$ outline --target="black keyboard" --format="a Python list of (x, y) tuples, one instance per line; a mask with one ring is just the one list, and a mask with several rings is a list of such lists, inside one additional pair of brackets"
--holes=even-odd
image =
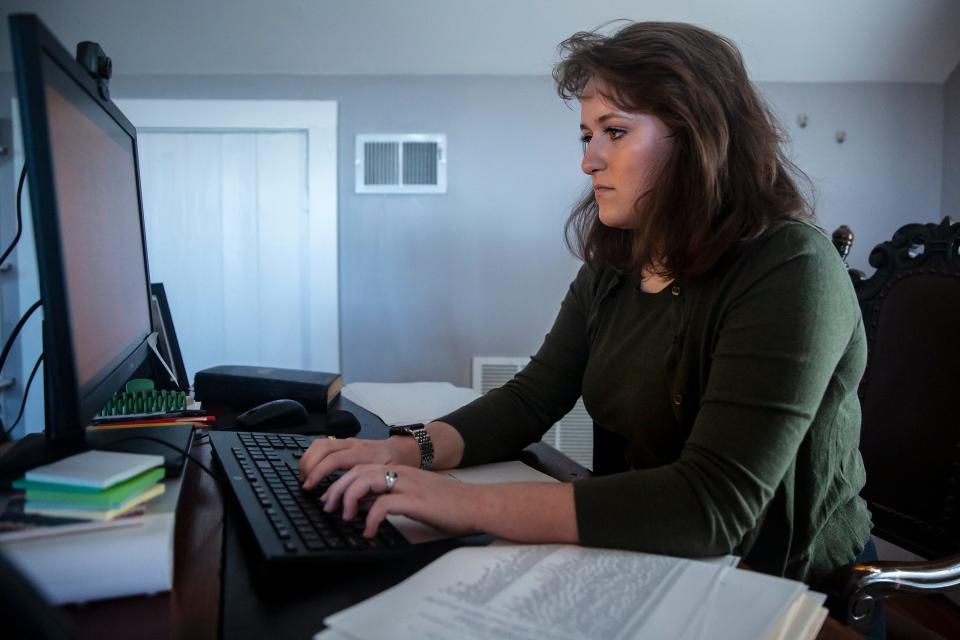
[(362, 535), (365, 525), (365, 511), (350, 521), (343, 520), (339, 509), (331, 513), (325, 513), (319, 498), (339, 474), (328, 476), (312, 491), (303, 491), (298, 480), (299, 459), (315, 438), (281, 433), (210, 432), (210, 438), (214, 454), (224, 470), (233, 493), (266, 561), (313, 560), (362, 560), (390, 556), (409, 549), (410, 544), (387, 520), (381, 524), (375, 537), (367, 540)]

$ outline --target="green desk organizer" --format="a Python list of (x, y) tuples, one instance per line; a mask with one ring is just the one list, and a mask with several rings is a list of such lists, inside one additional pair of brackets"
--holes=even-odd
[(155, 388), (153, 381), (145, 379), (133, 379), (126, 383), (124, 391), (116, 393), (106, 404), (96, 417), (107, 417), (134, 414), (157, 413), (165, 413), (186, 410), (186, 393), (182, 391), (159, 390)]

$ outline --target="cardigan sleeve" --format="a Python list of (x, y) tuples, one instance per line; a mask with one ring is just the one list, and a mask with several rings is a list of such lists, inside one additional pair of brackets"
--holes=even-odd
[(466, 443), (461, 465), (466, 466), (515, 457), (524, 447), (539, 440), (547, 429), (570, 411), (580, 396), (583, 373), (588, 355), (587, 320), (592, 297), (598, 282), (595, 272), (584, 265), (568, 290), (555, 321), (541, 346), (526, 367), (507, 383), (459, 409), (438, 419), (448, 423), (458, 430)]
[(581, 544), (687, 556), (730, 554), (759, 523), (779, 484), (797, 457), (798, 450), (816, 416), (829, 422), (832, 416), (817, 416), (823, 410), (837, 410), (838, 401), (823, 402), (828, 389), (843, 396), (856, 391), (835, 386), (843, 378), (860, 378), (859, 341), (848, 376), (835, 376), (838, 364), (863, 327), (849, 278), (827, 240), (809, 226), (792, 225), (769, 240), (759, 241), (727, 292), (710, 358), (710, 369), (692, 430), (677, 461), (663, 466), (582, 480), (574, 484), (577, 523)]

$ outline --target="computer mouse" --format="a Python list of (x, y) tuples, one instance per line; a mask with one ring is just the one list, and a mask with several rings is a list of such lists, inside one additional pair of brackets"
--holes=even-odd
[(322, 421), (318, 421), (317, 425), (300, 431), (306, 434), (330, 435), (340, 438), (346, 438), (354, 436), (360, 431), (361, 426), (357, 418), (351, 413), (344, 410), (332, 409), (325, 413)]
[(300, 402), (290, 399), (279, 399), (262, 404), (239, 415), (235, 419), (237, 425), (252, 430), (262, 431), (290, 427), (296, 427), (306, 423), (308, 415), (306, 409)]

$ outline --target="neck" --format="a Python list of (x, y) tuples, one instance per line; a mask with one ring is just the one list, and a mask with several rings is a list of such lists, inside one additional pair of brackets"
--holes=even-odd
[(650, 267), (644, 267), (641, 273), (641, 290), (648, 293), (658, 293), (668, 286), (673, 280), (671, 278), (658, 275), (654, 269)]

